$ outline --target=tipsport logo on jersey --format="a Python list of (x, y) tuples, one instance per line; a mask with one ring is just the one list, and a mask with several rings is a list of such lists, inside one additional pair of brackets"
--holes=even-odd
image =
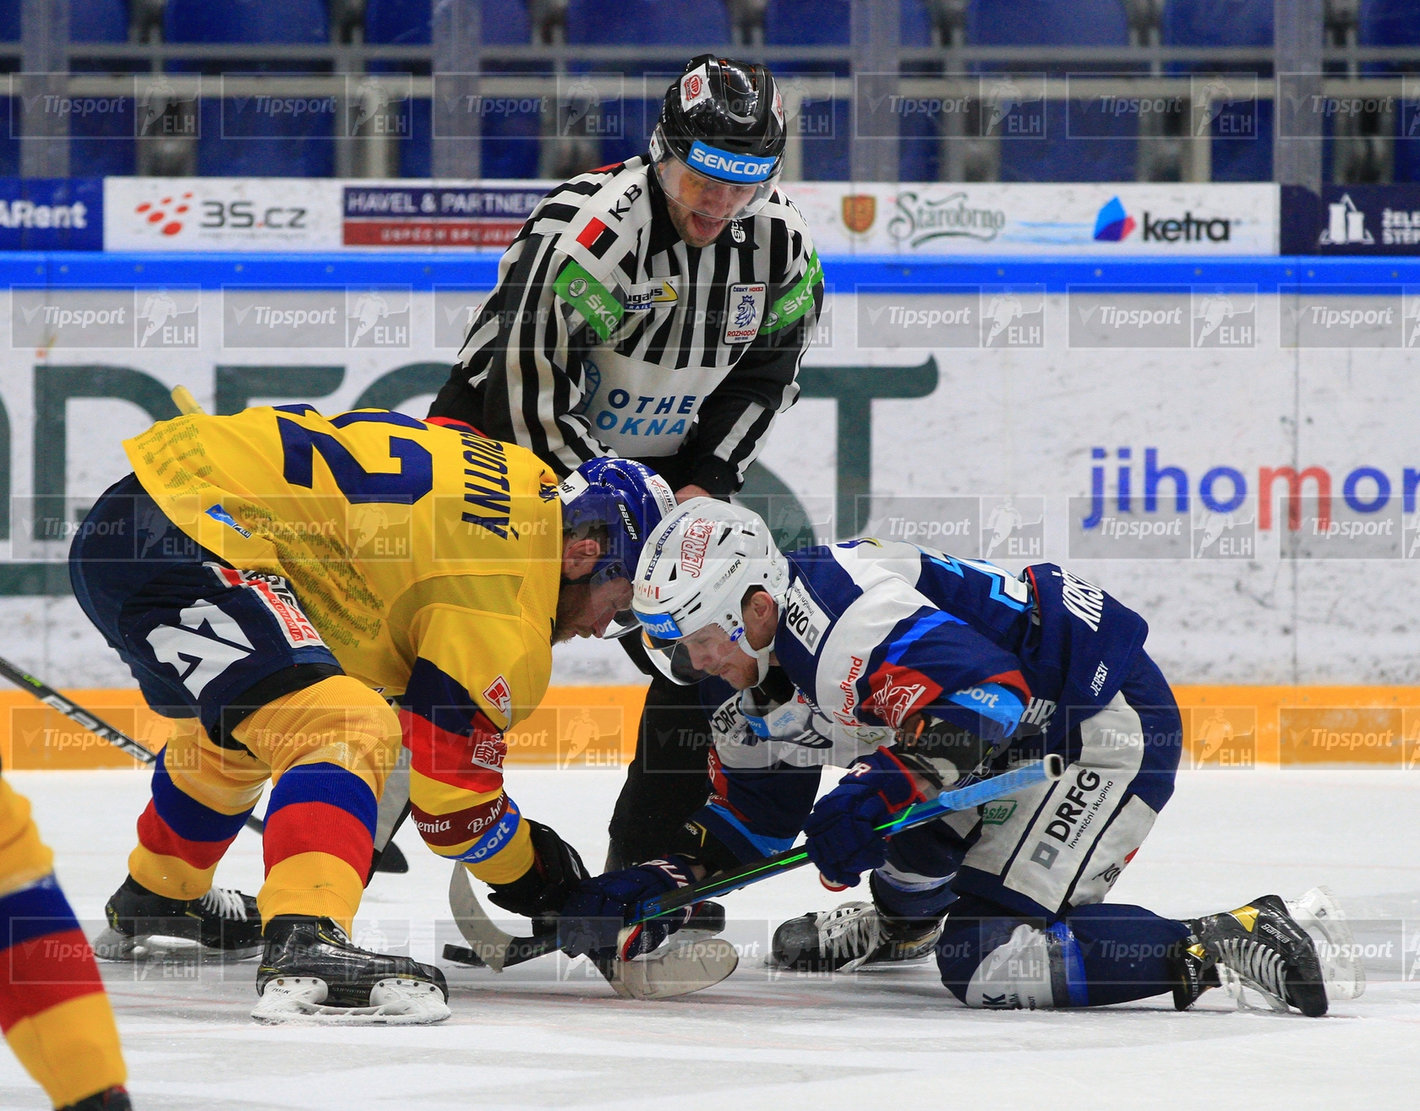
[(886, 540), (898, 540), (943, 551), (958, 557), (994, 560), (1039, 560), (1045, 556), (1046, 497), (1042, 496), (997, 496), (937, 497), (889, 497), (860, 498), (858, 533)]
[(857, 348), (864, 350), (893, 350), (905, 348), (1043, 348), (1047, 341), (1045, 285), (1013, 285), (950, 288), (931, 295), (905, 294), (859, 286), (856, 293)]

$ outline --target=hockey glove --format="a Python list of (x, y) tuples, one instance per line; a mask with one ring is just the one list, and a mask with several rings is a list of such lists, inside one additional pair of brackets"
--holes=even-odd
[(831, 792), (819, 800), (804, 825), (807, 855), (829, 882), (844, 886), (857, 886), (862, 872), (880, 867), (886, 861), (886, 838), (874, 828), (925, 797), (915, 782), (913, 770), (887, 748), (880, 748), (854, 764)]
[(508, 884), (490, 885), (489, 899), (502, 908), (531, 919), (535, 934), (553, 933), (556, 929), (556, 915), (568, 897), (589, 875), (577, 851), (548, 826), (525, 818), (528, 824), (534, 853), (533, 866), (522, 876)]
[(691, 859), (673, 854), (669, 858), (652, 860), (631, 868), (607, 873), (586, 881), (566, 900), (558, 921), (558, 944), (568, 955), (614, 956), (622, 960), (629, 960), (653, 951), (690, 918), (693, 907), (689, 906), (633, 927), (621, 935), (639, 902), (689, 885), (694, 881)]

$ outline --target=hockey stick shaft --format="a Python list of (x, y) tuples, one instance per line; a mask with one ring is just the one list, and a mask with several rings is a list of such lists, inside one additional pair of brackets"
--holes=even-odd
[[(934, 799), (914, 805), (899, 817), (874, 828), (886, 837), (937, 819), (949, 813), (972, 808), (1038, 783), (1056, 780), (1063, 776), (1064, 765), (1060, 755), (1050, 754), (1040, 760), (960, 788), (944, 790)], [(738, 870), (709, 877), (697, 884), (672, 891), (661, 897), (642, 901), (636, 908), (633, 924), (658, 918), (693, 903), (719, 896), (810, 863), (807, 849), (799, 847), (751, 862)]]
[[(156, 763), (156, 755), (136, 740), (61, 694), (57, 690), (0, 656), (0, 674), (35, 696), (40, 701), (61, 713), (104, 740), (146, 764)], [(263, 821), (253, 816), (248, 816), (245, 822), (247, 827), (259, 833), (264, 831)]]
[[(951, 812), (968, 809), (1043, 782), (1058, 780), (1063, 775), (1064, 761), (1058, 754), (1051, 754), (1040, 760), (961, 788), (941, 792), (936, 799), (915, 806), (896, 819), (881, 824), (877, 829), (887, 836), (930, 822)], [(515, 937), (497, 929), (482, 910), (463, 876), (463, 883), (451, 887), (451, 905), (455, 910), (456, 925), (481, 959), (496, 971), (557, 951), (555, 934)], [(630, 925), (660, 917), (684, 906), (722, 895), (809, 863), (807, 852), (800, 847), (751, 862), (733, 872), (716, 874), (694, 885), (671, 892), (661, 899), (646, 900), (638, 905)]]

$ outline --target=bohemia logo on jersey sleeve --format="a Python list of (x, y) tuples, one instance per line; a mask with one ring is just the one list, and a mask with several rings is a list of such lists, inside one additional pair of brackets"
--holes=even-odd
[(485, 700), (502, 714), (506, 722), (511, 720), (512, 703), (510, 686), (504, 677), (500, 674), (495, 679), (482, 693)]
[(892, 664), (883, 664), (869, 678), (870, 696), (863, 702), (862, 707), (893, 728), (900, 728), (903, 721), (920, 707), (935, 700), (943, 689), (934, 681), (914, 669)]

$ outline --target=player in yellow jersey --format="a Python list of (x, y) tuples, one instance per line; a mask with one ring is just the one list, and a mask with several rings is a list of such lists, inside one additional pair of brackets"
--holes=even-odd
[[(177, 721), (177, 732), (159, 757), (127, 879), (106, 907), (110, 928), (95, 944), (100, 956), (140, 959), (175, 935), (202, 949), (238, 954), (263, 948), (254, 1018), (271, 1021), (309, 1014), (337, 1021), (426, 1022), (448, 1017), (442, 974), (430, 965), (355, 949), (347, 937), (370, 865), (377, 801), (401, 743), (410, 748), (414, 823), (435, 853), (464, 862), (504, 906), (537, 919), (551, 913), (585, 872), (576, 853), (549, 828), (524, 818), (503, 789), (504, 731), (526, 717), (545, 696), (555, 640), (600, 634), (630, 600), (630, 578), (644, 535), (675, 503), (668, 485), (641, 465), (618, 459), (592, 460), (562, 482), (531, 453), (450, 421), (440, 425), (373, 409), (323, 417), (308, 406), (282, 406), (217, 417), (196, 414), (161, 423), (124, 444), (134, 471), (104, 494), (79, 529), (70, 554), (71, 579), (82, 608), (132, 669), (150, 706)], [(272, 783), (264, 836), (266, 879), (253, 905), (213, 891), (211, 875), (269, 778)]]
[(125, 1068), (113, 1014), (89, 945), (54, 874), (52, 851), (41, 841), (27, 801), (0, 778), (0, 1028), (17, 1056), (55, 1104), (67, 1111), (129, 1111), (131, 1105), (124, 1090)]

